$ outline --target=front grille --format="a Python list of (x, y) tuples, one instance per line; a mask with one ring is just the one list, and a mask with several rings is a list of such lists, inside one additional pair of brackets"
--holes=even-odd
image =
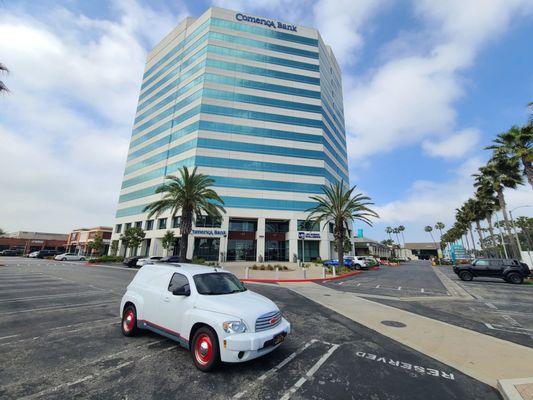
[(255, 332), (258, 332), (270, 329), (280, 324), (282, 319), (280, 311), (274, 311), (263, 315), (257, 318), (255, 325)]

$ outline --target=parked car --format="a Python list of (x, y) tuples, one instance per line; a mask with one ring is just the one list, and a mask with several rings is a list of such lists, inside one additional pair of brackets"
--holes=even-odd
[(524, 278), (531, 274), (528, 265), (515, 259), (500, 259), (480, 258), (475, 260), (470, 264), (460, 264), (454, 265), (453, 270), (459, 277), (462, 281), (470, 281), (475, 277), (486, 277), (503, 278), (507, 283), (519, 284), (523, 282)]
[(130, 267), (134, 267), (137, 265), (137, 261), (143, 257), (140, 256), (134, 256), (126, 258), (123, 261), (123, 265)]
[(77, 254), (73, 253), (63, 253), (54, 257), (55, 260), (64, 261), (85, 261), (85, 257), (82, 255)]
[(23, 250), (15, 249), (6, 249), (1, 251), (0, 250), (0, 255), (3, 256), (16, 256), (21, 255), (22, 251)]
[(144, 257), (137, 260), (136, 265), (137, 266), (141, 267), (147, 264), (152, 264), (157, 261), (161, 260), (163, 258), (160, 256), (154, 256), (150, 257)]
[(159, 262), (172, 263), (176, 263), (180, 262), (180, 256), (174, 255), (173, 256), (169, 256), (161, 258), (159, 261)]
[(178, 265), (158, 262), (141, 268), (127, 288), (120, 305), (121, 325), (124, 336), (133, 336), (141, 329), (147, 329), (171, 339), (190, 350), (193, 361), (197, 368), (205, 372), (212, 370), (220, 361), (234, 363), (247, 361), (269, 353), (278, 347), (285, 339), (291, 328), (290, 324), (282, 315), (278, 307), (270, 299), (246, 289), (236, 276), (226, 271), (215, 268), (189, 264)]
[(32, 252), (29, 255), (28, 253), (28, 257), (33, 258), (39, 258), (54, 257), (61, 252), (57, 251), (58, 250), (38, 250), (40, 251)]
[[(365, 269), (368, 267), (367, 266), (366, 262), (359, 257), (349, 256), (345, 256), (344, 259), (344, 266), (345, 266), (351, 269)], [(339, 260), (337, 259), (330, 259), (332, 260), (328, 260), (323, 263), (324, 266), (336, 266), (336, 268), (339, 264)]]
[(357, 269), (368, 269), (368, 263), (364, 256), (345, 256), (345, 259), (351, 260), (352, 262), (352, 268)]

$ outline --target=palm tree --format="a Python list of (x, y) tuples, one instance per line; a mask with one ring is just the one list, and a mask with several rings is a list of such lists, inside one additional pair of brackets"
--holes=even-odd
[(442, 235), (443, 235), (442, 231), (445, 227), (445, 224), (441, 222), (437, 222), (435, 225), (435, 229), (439, 231), (440, 233), (441, 239), (442, 241)]
[(324, 196), (311, 196), (310, 199), (318, 203), (306, 211), (310, 213), (307, 218), (307, 221), (326, 222), (326, 227), (329, 223), (333, 223), (333, 230), (338, 256), (339, 268), (344, 267), (344, 244), (346, 232), (349, 230), (348, 222), (358, 220), (372, 226), (371, 218), (379, 218), (378, 214), (369, 207), (373, 204), (370, 198), (360, 193), (354, 193), (356, 186), (354, 186), (349, 190), (345, 188), (343, 180), (339, 183), (332, 184), (323, 187)]
[(427, 226), (425, 226), (424, 230), (429, 233), (435, 246), (435, 249), (438, 249), (437, 245), (432, 232), (433, 230), (433, 228), (429, 225)]
[[(9, 90), (2, 80), (1, 82), (0, 80), (0, 93), (3, 92), (9, 92)], [(7, 67), (4, 64), (0, 63), (0, 73), (9, 73), (9, 71)]]
[(404, 249), (405, 247), (405, 240), (403, 232), (404, 232), (406, 228), (404, 227), (406, 226), (401, 225), (397, 228), (398, 230), (401, 234), (404, 245)]
[(399, 238), (400, 231), (398, 227), (394, 228), (393, 227), (393, 232), (396, 236), (399, 247), (401, 248), (401, 242)]
[(385, 232), (389, 235), (389, 239), (392, 240), (392, 235), (391, 235), (393, 232), (393, 228), (389, 226), (387, 228), (386, 226)]
[(222, 212), (225, 213), (223, 206), (224, 202), (214, 190), (209, 188), (214, 184), (214, 180), (203, 174), (197, 172), (196, 166), (191, 173), (185, 165), (179, 171), (179, 176), (172, 176), (170, 175), (165, 177), (169, 182), (163, 184), (157, 188), (155, 193), (163, 195), (161, 199), (155, 201), (143, 208), (143, 212), (149, 211), (148, 219), (154, 215), (158, 216), (164, 212), (170, 210), (172, 219), (179, 213), (181, 213), (181, 222), (180, 229), (181, 233), (180, 248), (180, 262), (186, 262), (186, 257), (188, 245), (188, 237), (192, 229), (192, 224), (194, 216), (198, 217), (204, 213), (212, 217), (220, 218)]
[(474, 220), (474, 218), (470, 204), (466, 202), (458, 209), (456, 209), (456, 220), (464, 227), (467, 246), (470, 247), (468, 243), (469, 239), (467, 234), (470, 234), (471, 243), (472, 245), (472, 249), (475, 255), (476, 250), (475, 241), (472, 230), (472, 223)]
[[(505, 229), (509, 238), (512, 238), (511, 229), (504, 194), (504, 188), (516, 189), (519, 185), (523, 184), (523, 181), (518, 161), (516, 158), (508, 158), (505, 153), (499, 151), (495, 151), (493, 156), (486, 166), (480, 168), (479, 173), (474, 175), (475, 179), (475, 186), (487, 185), (496, 193), (500, 208), (503, 214)], [(518, 250), (516, 242), (511, 239), (513, 257), (518, 257)]]
[(505, 154), (511, 157), (521, 160), (525, 174), (531, 187), (533, 188), (533, 124), (528, 124), (522, 127), (513, 126), (506, 132), (499, 134), (493, 141), (493, 145), (486, 147), (486, 149), (491, 149)]

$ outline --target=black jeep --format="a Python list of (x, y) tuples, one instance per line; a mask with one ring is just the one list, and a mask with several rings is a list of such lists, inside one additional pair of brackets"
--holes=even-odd
[(523, 282), (524, 278), (531, 274), (529, 267), (525, 264), (515, 259), (502, 259), (480, 258), (475, 260), (470, 264), (464, 264), (454, 265), (453, 270), (459, 277), (462, 281), (470, 281), (475, 277), (484, 277), (503, 278), (507, 283), (519, 284)]

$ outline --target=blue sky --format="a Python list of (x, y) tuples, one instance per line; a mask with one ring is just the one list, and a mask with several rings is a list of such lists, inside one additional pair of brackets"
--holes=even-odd
[[(318, 28), (326, 42), (332, 46), (343, 71), (346, 122), (352, 184), (372, 197), (381, 216), (374, 228), (363, 227), (367, 236), (384, 239), (384, 226), (405, 224), (407, 241), (428, 240), (422, 226), (441, 220), (449, 225), (453, 222), (453, 210), (472, 194), (470, 175), (490, 156), (483, 148), (499, 132), (527, 120), (526, 104), (533, 100), (533, 48), (533, 3), (527, 0), (431, 1), (344, 0), (168, 1), (38, 1), (0, 2), (0, 59), (12, 72), (2, 78), (11, 89), (11, 94), (0, 97), (0, 170), (9, 172), (0, 175), (0, 226), (6, 230), (66, 231), (79, 226), (112, 224), (146, 52), (185, 16), (198, 16), (211, 4)], [(532, 190), (526, 187), (506, 193), (510, 206), (533, 205)], [(532, 216), (532, 208), (520, 210)]]

